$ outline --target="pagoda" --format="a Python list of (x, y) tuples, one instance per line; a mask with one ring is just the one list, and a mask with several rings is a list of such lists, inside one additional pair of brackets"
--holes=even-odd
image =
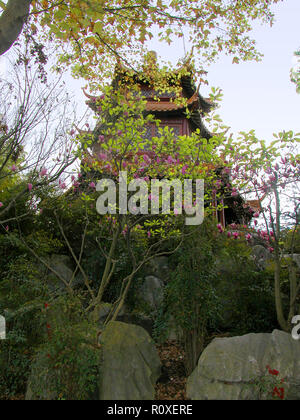
[[(118, 63), (112, 85), (114, 89), (120, 89), (125, 85), (129, 86), (134, 84), (139, 86), (140, 95), (146, 100), (145, 112), (154, 115), (155, 119), (160, 121), (159, 128), (168, 127), (173, 130), (173, 135), (176, 137), (190, 134), (195, 132), (199, 134), (199, 138), (210, 140), (212, 135), (205, 125), (204, 120), (204, 116), (212, 110), (214, 106), (212, 101), (202, 96), (199, 91), (200, 85), (197, 87), (194, 81), (192, 68), (188, 59), (181, 69), (165, 74), (166, 84), (169, 88), (164, 91), (157, 90), (151, 82), (151, 78), (145, 77), (145, 74), (151, 65), (156, 71), (158, 68), (157, 61), (155, 52), (149, 52), (148, 59), (144, 64), (144, 68), (145, 72), (134, 72)], [(253, 202), (255, 209), (252, 208), (252, 203), (245, 201), (239, 194), (233, 198), (229, 196), (222, 198), (213, 197), (214, 214), (215, 220), (224, 227), (232, 223), (239, 224), (249, 224), (254, 212), (261, 208), (260, 199), (258, 204)], [(159, 135), (158, 128), (155, 123), (149, 123), (146, 128), (145, 138), (150, 139)], [(83, 89), (84, 94), (87, 98), (86, 104), (94, 111), (97, 112), (98, 97), (90, 95)], [(99, 151), (99, 145), (97, 141), (99, 133), (97, 126), (93, 132), (86, 132), (79, 130), (80, 134), (92, 134), (95, 140), (93, 147), (93, 155), (97, 155)], [(224, 184), (230, 185), (230, 177), (225, 174)], [(215, 168), (216, 172), (221, 174), (223, 168)], [(216, 210), (219, 206), (220, 210)]]

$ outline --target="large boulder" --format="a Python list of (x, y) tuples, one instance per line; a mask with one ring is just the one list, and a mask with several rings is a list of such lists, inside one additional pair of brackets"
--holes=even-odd
[(103, 353), (99, 388), (100, 390), (100, 400), (153, 400), (155, 393), (155, 384), (160, 375), (161, 370), (161, 366), (159, 357), (153, 341), (147, 332), (141, 327), (116, 321), (113, 321), (108, 324), (101, 336), (102, 349)]
[[(70, 257), (66, 255), (53, 254), (49, 257), (47, 262), (53, 271), (47, 269), (45, 275), (46, 281), (50, 291), (53, 292), (62, 292), (65, 288), (65, 283), (60, 279), (63, 278), (68, 284), (73, 277), (75, 267)], [(83, 276), (79, 270), (72, 282), (73, 287), (84, 284)], [(61, 278), (60, 278), (54, 274), (54, 272), (58, 273)], [(45, 266), (41, 268), (45, 271)]]
[(249, 334), (238, 337), (214, 339), (203, 352), (195, 369), (188, 379), (187, 384), (187, 397), (193, 400), (251, 400), (270, 399), (270, 395), (259, 392), (259, 387), (252, 383), (261, 381), (268, 373), (266, 365), (280, 372), (278, 377), (285, 378), (284, 386), (286, 399), (295, 400), (300, 400), (300, 342), (292, 339), (291, 335), (275, 329), (272, 334)]

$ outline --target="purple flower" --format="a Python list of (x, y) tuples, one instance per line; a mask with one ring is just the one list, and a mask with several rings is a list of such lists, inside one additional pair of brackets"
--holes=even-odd
[(13, 164), (11, 168), (10, 168), (12, 172), (16, 172), (17, 170), (17, 169), (16, 165)]
[(148, 155), (144, 154), (146, 155), (143, 155), (143, 159), (146, 164), (149, 165), (151, 162), (151, 160)]
[(29, 182), (28, 187), (29, 192), (31, 192), (31, 191), (33, 187), (34, 186), (30, 183)]
[(42, 176), (46, 176), (47, 174), (47, 169), (46, 168), (42, 168), (41, 172), (40, 173), (41, 178)]
[(167, 161), (168, 164), (172, 164), (176, 162), (171, 156), (168, 156)]
[(182, 168), (182, 174), (185, 175), (186, 171), (186, 170), (188, 167), (188, 165), (184, 165)]
[(107, 159), (107, 155), (104, 153), (99, 153), (98, 156), (99, 159), (102, 160), (106, 160)]
[(90, 188), (95, 189), (96, 187), (95, 183), (93, 182), (92, 181), (89, 185)]

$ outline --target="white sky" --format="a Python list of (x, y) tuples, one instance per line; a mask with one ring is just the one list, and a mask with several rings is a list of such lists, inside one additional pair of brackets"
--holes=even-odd
[[(253, 36), (257, 41), (257, 47), (264, 55), (262, 62), (252, 62), (236, 64), (232, 64), (232, 57), (223, 56), (209, 68), (207, 76), (210, 86), (220, 87), (223, 91), (223, 100), (219, 112), (225, 124), (230, 126), (233, 132), (255, 130), (258, 136), (267, 140), (271, 139), (273, 133), (284, 130), (289, 131), (300, 132), (300, 95), (296, 93), (295, 85), (290, 82), (290, 70), (294, 63), (293, 56), (294, 51), (300, 47), (300, 0), (285, 0), (273, 7), (276, 21), (272, 28), (266, 25), (256, 24), (253, 31)], [(176, 44), (162, 48), (156, 41), (151, 42), (151, 48), (155, 50), (167, 60), (175, 62), (184, 55), (183, 41), (179, 40)], [(204, 86), (200, 92), (205, 95), (209, 93), (210, 89)]]

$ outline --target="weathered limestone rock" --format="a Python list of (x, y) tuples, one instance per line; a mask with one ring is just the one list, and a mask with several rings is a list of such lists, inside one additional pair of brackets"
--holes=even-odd
[(146, 276), (144, 281), (139, 290), (138, 295), (149, 307), (150, 310), (156, 312), (159, 308), (162, 303), (164, 295), (164, 284), (162, 280), (154, 276)]
[(248, 334), (243, 336), (230, 338), (215, 338), (203, 352), (194, 371), (187, 380), (187, 396), (193, 400), (252, 400), (267, 399), (271, 397), (260, 394), (257, 387), (252, 384), (253, 380), (257, 380), (267, 373), (266, 366), (268, 365), (273, 369), (279, 370), (280, 378), (285, 378), (285, 390), (286, 398), (292, 400), (300, 400), (300, 342), (292, 339), (291, 335), (275, 329), (272, 334)]
[(266, 267), (268, 262), (272, 257), (270, 252), (263, 246), (258, 244), (258, 245), (253, 246), (252, 251), (252, 253), (255, 263), (260, 270), (264, 270)]
[(120, 322), (119, 321), (110, 322), (101, 336), (101, 342), (103, 345), (103, 357), (99, 389), (100, 389), (100, 400), (150, 400), (154, 399), (155, 391), (154, 386), (160, 375), (160, 360), (153, 341), (147, 332), (141, 327)]
[[(54, 254), (49, 258), (48, 263), (52, 269), (60, 275), (65, 281), (69, 283), (73, 275), (74, 269), (74, 265), (70, 257), (66, 255), (60, 255)], [(46, 269), (46, 278), (48, 286), (51, 291), (60, 291), (65, 289), (65, 285), (62, 280), (55, 275), (52, 271)], [(72, 287), (77, 286), (84, 283), (82, 275), (78, 270), (78, 272), (74, 279), (73, 278)], [(43, 265), (43, 271), (45, 268)]]

